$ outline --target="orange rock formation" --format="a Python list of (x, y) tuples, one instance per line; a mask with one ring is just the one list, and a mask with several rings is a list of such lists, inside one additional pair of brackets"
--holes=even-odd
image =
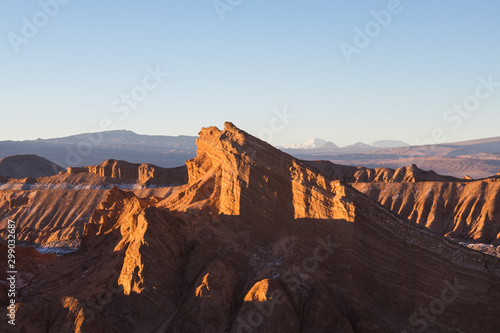
[[(226, 123), (224, 132), (211, 126), (200, 131), (197, 157), (187, 163), (189, 182), (164, 198), (136, 196), (132, 191), (110, 190), (85, 225), (81, 248), (75, 253), (47, 260), (29, 258), (32, 269), (20, 267), (19, 279), (27, 282), (20, 291), (17, 314), (20, 331), (91, 332), (447, 332), (500, 332), (500, 259), (462, 246), (410, 221), (377, 203), (340, 180), (333, 180), (309, 165), (282, 152), (240, 130), (230, 123)], [(0, 321), (0, 330), (7, 331), (6, 321)], [(30, 272), (42, 272), (33, 277)]]

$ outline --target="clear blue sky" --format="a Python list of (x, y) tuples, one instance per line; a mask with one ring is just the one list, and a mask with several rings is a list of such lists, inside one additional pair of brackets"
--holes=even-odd
[[(132, 130), (141, 134), (196, 135), (201, 127), (212, 125), (221, 126), (226, 119), (255, 135), (263, 135), (263, 129), (274, 129), (272, 143), (278, 145), (304, 141), (317, 136), (344, 146), (361, 140), (368, 143), (381, 139), (399, 139), (413, 144), (431, 137), (432, 131), (441, 127), (440, 140), (455, 141), (500, 135), (500, 86), (485, 98), (486, 88), (479, 88), (482, 95), (479, 105), (465, 115), (450, 111), (447, 122), (443, 118), (446, 110), (468, 98), (473, 103), (480, 76), (500, 81), (499, 1), (400, 1), (402, 11), (391, 15), (390, 24), (373, 31), (370, 43), (347, 61), (340, 46), (342, 42), (355, 46), (355, 27), (365, 30), (367, 24), (374, 29), (372, 11), (387, 10), (389, 1), (353, 1), (243, 0), (220, 18), (211, 0), (141, 0), (74, 0), (61, 6), (53, 17), (39, 13), (42, 9), (38, 1), (22, 1), (0, 0), (0, 106), (2, 117), (1, 141), (57, 137), (97, 130), (102, 119), (109, 119), (114, 128)], [(154, 68), (158, 65), (170, 75), (128, 114), (113, 112), (113, 102), (141, 85), (149, 67)], [(285, 109), (295, 116), (284, 128), (278, 120), (273, 122), (274, 110)], [(23, 35), (24, 17), (41, 25), (36, 35)], [(13, 35), (27, 39), (21, 43), (16, 38), (18, 51), (14, 51)], [(221, 0), (219, 4), (228, 4), (228, 0)]]

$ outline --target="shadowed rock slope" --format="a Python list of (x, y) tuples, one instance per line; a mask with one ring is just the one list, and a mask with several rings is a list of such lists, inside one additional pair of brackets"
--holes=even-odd
[[(130, 192), (113, 189), (95, 210), (86, 226), (80, 251), (58, 258), (38, 259), (28, 256), (23, 262), (33, 263), (32, 272), (45, 272), (33, 277), (24, 266), (19, 268), (20, 278), (27, 282), (19, 292), (16, 330), (34, 332), (372, 332), (498, 332), (500, 328), (500, 260), (453, 243), (391, 212), (341, 181), (333, 181), (303, 163), (238, 129), (230, 123), (226, 123), (224, 132), (213, 127), (203, 129), (197, 141), (198, 151), (196, 158), (188, 162), (189, 182), (165, 199), (139, 198)], [(0, 321), (0, 330), (7, 330), (6, 321)]]
[(25, 244), (35, 244), (47, 247), (73, 247), (79, 244), (85, 225), (100, 202), (106, 198), (109, 189), (115, 186), (128, 189), (134, 189), (134, 193), (140, 197), (154, 196), (159, 197), (166, 197), (179, 188), (171, 184), (187, 184), (187, 171), (186, 167), (167, 169), (159, 168), (149, 165), (136, 165), (124, 162), (112, 162), (108, 161), (99, 166), (89, 167), (93, 172), (82, 170), (80, 172), (62, 173), (54, 176), (38, 178), (11, 179), (6, 183), (0, 186), (0, 237), (5, 239), (7, 235), (7, 223), (9, 219), (17, 222), (17, 240)]
[(0, 159), (0, 176), (7, 178), (23, 178), (32, 177), (30, 178), (46, 177), (56, 175), (64, 169), (56, 164), (42, 157), (35, 155), (14, 155), (16, 156), (11, 156)]
[(463, 183), (457, 182), (385, 183), (357, 183), (352, 185), (357, 189), (371, 198), (379, 202), (387, 208), (405, 217), (442, 235), (454, 238), (482, 243), (489, 243), (500, 246), (500, 182), (489, 180)]
[(334, 164), (328, 161), (304, 161), (309, 165), (316, 168), (327, 177), (344, 181), (349, 183), (355, 188), (394, 212), (432, 230), (441, 235), (466, 241), (500, 245), (500, 184), (498, 175), (481, 180), (463, 179), (440, 175), (432, 171), (424, 171), (414, 165), (398, 169), (380, 168), (372, 169)]

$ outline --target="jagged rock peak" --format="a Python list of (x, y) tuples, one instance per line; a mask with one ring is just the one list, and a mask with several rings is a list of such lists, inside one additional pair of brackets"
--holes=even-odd
[[(231, 123), (226, 122), (224, 132), (214, 127), (203, 128), (197, 140), (197, 157), (186, 162), (189, 175), (188, 187), (163, 202), (171, 210), (208, 209), (216, 214), (247, 216), (253, 220), (260, 214), (259, 220), (271, 223), (284, 222), (299, 218), (342, 218), (348, 220), (353, 219), (353, 208), (346, 196), (352, 189), (348, 189), (338, 181), (331, 181), (304, 163), (239, 129)], [(261, 207), (259, 212), (255, 207)]]
[(214, 126), (204, 128), (200, 131), (199, 136), (196, 142), (198, 147), (198, 151), (202, 150), (216, 150), (225, 149), (229, 151), (240, 153), (245, 153), (249, 155), (253, 152), (252, 148), (259, 148), (263, 152), (269, 153), (270, 152), (283, 154), (291, 158), (288, 154), (284, 153), (271, 145), (255, 137), (240, 129), (230, 122), (225, 122), (223, 131)]

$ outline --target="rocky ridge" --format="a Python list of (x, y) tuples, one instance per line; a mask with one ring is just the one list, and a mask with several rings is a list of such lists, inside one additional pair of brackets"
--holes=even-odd
[(133, 183), (142, 184), (146, 186), (151, 185), (157, 185), (172, 186), (185, 184), (187, 181), (186, 167), (184, 166), (173, 168), (163, 168), (149, 164), (135, 164), (122, 161), (108, 160), (98, 165), (83, 167), (68, 167), (68, 174), (88, 173), (95, 174), (103, 177), (107, 177), (119, 180), (124, 183)]
[(464, 181), (454, 177), (440, 175), (431, 170), (427, 171), (419, 168), (414, 163), (408, 167), (402, 167), (397, 169), (385, 168), (377, 168), (373, 169), (364, 167), (358, 167), (335, 164), (328, 161), (303, 161), (307, 164), (317, 169), (326, 176), (332, 179), (337, 179), (349, 183), (409, 183), (435, 181), (436, 182), (449, 182)]
[[(497, 332), (500, 328), (497, 318), (500, 307), (500, 260), (452, 242), (390, 211), (343, 182), (326, 177), (308, 165), (243, 132), (229, 122), (223, 131), (213, 127), (203, 129), (197, 141), (198, 149), (197, 157), (187, 163), (190, 181), (164, 199), (152, 196), (140, 198), (130, 192), (112, 189), (97, 207), (86, 225), (81, 247), (78, 252), (43, 262), (34, 259), (39, 271), (42, 266), (51, 273), (39, 275), (24, 286), (19, 298), (19, 328), (36, 332), (45, 330), (79, 332), (330, 332), (403, 332), (438, 331)], [(431, 320), (421, 311), (439, 303), (440, 307)]]

